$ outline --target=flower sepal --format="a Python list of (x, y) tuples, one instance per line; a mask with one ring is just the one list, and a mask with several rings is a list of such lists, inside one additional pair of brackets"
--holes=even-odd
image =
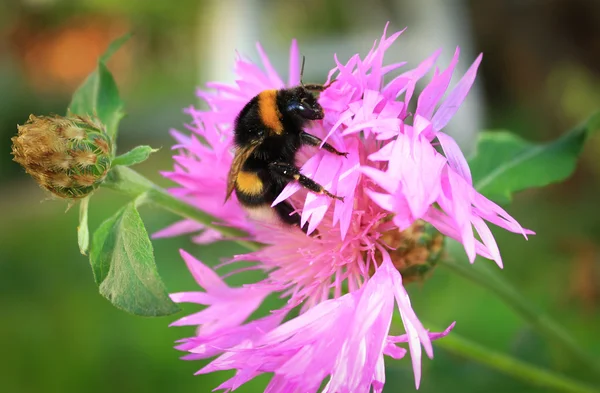
[(412, 225), (403, 231), (395, 229), (382, 234), (381, 242), (390, 248), (389, 253), (393, 264), (401, 274), (404, 283), (415, 282), (413, 281), (422, 282), (431, 274), (436, 266), (445, 255), (445, 248), (446, 236), (440, 232), (432, 225), (422, 220), (416, 220)]
[(116, 157), (113, 161), (114, 166), (120, 165), (121, 166), (130, 166), (135, 165), (141, 163), (145, 161), (149, 158), (150, 154), (157, 152), (160, 149), (155, 149), (147, 145), (140, 145), (125, 153)]

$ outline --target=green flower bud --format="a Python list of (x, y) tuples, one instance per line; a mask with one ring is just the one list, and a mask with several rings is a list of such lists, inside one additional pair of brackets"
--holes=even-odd
[(444, 254), (445, 246), (445, 237), (430, 224), (422, 220), (417, 220), (410, 227), (403, 231), (393, 230), (383, 233), (381, 241), (390, 248), (388, 251), (394, 265), (401, 274), (404, 282), (423, 281), (433, 270)]
[(18, 135), (12, 138), (12, 148), (13, 160), (20, 164), (36, 181), (42, 187), (61, 198), (70, 199), (82, 198), (89, 194), (100, 185), (105, 178), (110, 168), (113, 156), (111, 140), (107, 135), (102, 124), (95, 120), (78, 116), (74, 117), (46, 116), (37, 117), (32, 114), (24, 125), (18, 125)]

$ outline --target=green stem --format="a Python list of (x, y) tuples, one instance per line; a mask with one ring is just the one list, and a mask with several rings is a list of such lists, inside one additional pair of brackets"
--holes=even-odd
[(558, 345), (566, 352), (567, 352), (583, 366), (589, 368), (594, 371), (596, 375), (600, 375), (600, 366), (597, 360), (579, 346), (565, 330), (550, 318), (545, 315), (520, 294), (509, 284), (506, 281), (499, 278), (483, 263), (476, 263), (471, 265), (450, 260), (444, 260), (439, 263), (454, 273), (463, 277), (485, 288), (498, 296), (499, 299), (509, 306), (524, 320), (553, 343)]
[(538, 367), (519, 360), (507, 355), (493, 351), (458, 335), (454, 331), (451, 334), (439, 340), (435, 341), (435, 345), (455, 354), (478, 362), (503, 373), (537, 386), (549, 388), (559, 391), (577, 393), (600, 393), (600, 390), (591, 387), (554, 372), (548, 371)]
[(133, 198), (143, 197), (144, 202), (152, 204), (185, 218), (193, 220), (218, 231), (227, 237), (231, 237), (232, 240), (252, 251), (260, 249), (260, 244), (243, 239), (249, 236), (248, 234), (237, 229), (219, 223), (219, 219), (196, 208), (176, 198), (137, 172), (125, 166), (117, 166), (112, 168), (103, 184), (103, 186), (125, 194)]

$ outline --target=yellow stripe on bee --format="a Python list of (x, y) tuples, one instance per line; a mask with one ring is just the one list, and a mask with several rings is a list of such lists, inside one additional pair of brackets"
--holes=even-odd
[(238, 173), (236, 180), (236, 185), (238, 190), (245, 194), (252, 195), (256, 195), (262, 193), (263, 189), (263, 184), (262, 182), (256, 173), (242, 171)]
[(277, 134), (280, 135), (283, 131), (283, 125), (281, 121), (281, 114), (278, 109), (276, 100), (277, 90), (266, 90), (258, 94), (259, 115), (263, 123)]

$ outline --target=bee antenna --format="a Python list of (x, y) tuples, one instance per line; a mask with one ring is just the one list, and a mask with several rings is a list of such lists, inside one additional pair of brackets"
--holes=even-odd
[(303, 54), (302, 59), (302, 61), (300, 75), (300, 83), (303, 88), (304, 86), (303, 79), (303, 75), (305, 63), (305, 57)]

